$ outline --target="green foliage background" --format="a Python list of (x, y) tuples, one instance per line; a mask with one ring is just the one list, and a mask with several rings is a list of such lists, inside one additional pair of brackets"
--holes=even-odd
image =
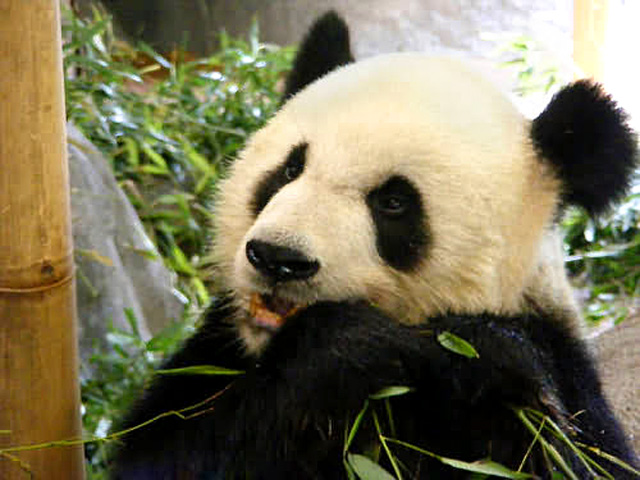
[(209, 201), (216, 182), (249, 134), (261, 127), (278, 105), (277, 85), (292, 61), (293, 49), (270, 46), (259, 43), (256, 21), (247, 40), (233, 39), (221, 33), (221, 50), (211, 57), (194, 61), (184, 61), (179, 54), (172, 63), (144, 44), (135, 48), (114, 38), (109, 18), (95, 11), (95, 20), (88, 22), (70, 14), (66, 14), (63, 28), (68, 118), (109, 158), (119, 184), (124, 188), (168, 266), (179, 274), (181, 289), (192, 300), (204, 305), (208, 299), (201, 267), (210, 232), (208, 228)]

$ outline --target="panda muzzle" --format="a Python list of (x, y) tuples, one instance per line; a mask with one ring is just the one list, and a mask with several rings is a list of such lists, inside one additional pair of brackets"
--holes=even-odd
[(292, 316), (305, 306), (293, 303), (294, 302), (271, 295), (266, 295), (255, 293), (251, 295), (249, 313), (257, 326), (271, 330), (278, 330), (288, 318)]

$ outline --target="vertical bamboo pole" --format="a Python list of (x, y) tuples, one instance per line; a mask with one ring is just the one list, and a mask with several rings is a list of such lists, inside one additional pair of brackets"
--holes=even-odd
[[(58, 0), (0, 0), (0, 448), (80, 437), (79, 403), (72, 249), (66, 141), (59, 10)], [(31, 470), (31, 478), (76, 480), (83, 477), (82, 447), (66, 447), (15, 453), (13, 458), (0, 455), (0, 478), (4, 480), (30, 478), (24, 470)]]
[(604, 77), (604, 49), (605, 45), (609, 12), (609, 0), (574, 0), (574, 61), (579, 71), (575, 75), (579, 78), (588, 77), (601, 81)]

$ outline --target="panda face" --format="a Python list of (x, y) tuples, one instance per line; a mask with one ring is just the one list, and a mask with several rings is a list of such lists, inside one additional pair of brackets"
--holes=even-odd
[(221, 186), (215, 215), (216, 241), (213, 252), (222, 282), (232, 293), (239, 307), (238, 329), (250, 352), (258, 352), (290, 311), (321, 300), (367, 299), (404, 323), (418, 323), (434, 313), (518, 312), (522, 309), (525, 287), (535, 269), (538, 248), (552, 220), (560, 194), (560, 183), (548, 164), (539, 160), (529, 138), (530, 125), (494, 87), (456, 61), (413, 54), (398, 54), (379, 57), (343, 67), (314, 83), (288, 101), (270, 123), (253, 137)]

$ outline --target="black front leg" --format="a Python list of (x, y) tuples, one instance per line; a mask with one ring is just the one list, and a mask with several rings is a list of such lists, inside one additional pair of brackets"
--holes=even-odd
[(362, 407), (369, 395), (387, 386), (411, 383), (411, 372), (405, 367), (422, 357), (423, 340), (416, 336), (414, 330), (399, 326), (383, 313), (361, 302), (353, 303), (318, 303), (291, 319), (274, 337), (260, 359), (258, 367), (247, 375), (232, 394), (237, 401), (232, 428), (220, 435), (225, 437), (224, 451), (231, 452), (224, 470), (233, 472), (241, 479), (245, 474), (252, 478), (316, 478), (339, 479), (345, 474), (342, 458), (346, 427)]
[(211, 403), (190, 412), (187, 421), (174, 416), (164, 418), (125, 437), (116, 460), (113, 477), (117, 479), (188, 478), (323, 478), (338, 479), (343, 475), (342, 452), (346, 422), (358, 412), (368, 395), (386, 386), (410, 382), (407, 359), (420, 357), (421, 340), (412, 329), (401, 327), (379, 311), (362, 303), (319, 303), (292, 317), (274, 337), (258, 362), (243, 357), (229, 327), (223, 324), (224, 313), (230, 313), (228, 305), (214, 313), (216, 321), (206, 323), (163, 368), (174, 368), (206, 364), (246, 370), (246, 374), (237, 377), (183, 376), (158, 376), (118, 429), (130, 428), (160, 414), (194, 405), (214, 396)]
[[(229, 347), (228, 330), (205, 326), (168, 365), (204, 364), (247, 369), (246, 375), (229, 379), (159, 377), (130, 418), (129, 424), (163, 411), (194, 404), (222, 391), (200, 414), (188, 420), (166, 419), (126, 440), (116, 478), (340, 479), (345, 475), (342, 456), (346, 429), (370, 394), (388, 386), (405, 385), (414, 391), (391, 402), (399, 439), (449, 457), (470, 461), (489, 457), (516, 469), (533, 438), (511, 410), (511, 406), (535, 408), (562, 424), (578, 408), (595, 408), (585, 415), (577, 440), (590, 440), (606, 423), (608, 434), (596, 436), (596, 444), (629, 460), (633, 458), (603, 397), (591, 363), (580, 343), (551, 321), (540, 317), (451, 316), (431, 319), (422, 327), (406, 327), (364, 302), (319, 303), (292, 317), (274, 336), (255, 366)], [(467, 473), (442, 465), (434, 460), (397, 448), (393, 449), (416, 478), (443, 479), (466, 478)], [(470, 342), (479, 353), (479, 358), (468, 358), (444, 348), (436, 337), (447, 330)], [(542, 453), (531, 454), (527, 467), (542, 478), (549, 476)], [(559, 447), (582, 478), (589, 478), (580, 463), (568, 449)], [(615, 478), (636, 478), (621, 471), (612, 466)], [(365, 436), (364, 443), (354, 446), (355, 452), (376, 437)], [(226, 345), (227, 356), (213, 353)]]
[[(391, 402), (399, 439), (442, 455), (466, 461), (490, 458), (517, 470), (534, 437), (514, 412), (520, 408), (531, 408), (551, 418), (571, 440), (600, 448), (632, 464), (635, 459), (601, 391), (595, 367), (583, 344), (555, 320), (539, 316), (499, 317), (490, 315), (438, 317), (419, 327), (404, 326), (366, 303), (319, 303), (292, 319), (273, 339), (256, 369), (239, 390), (239, 405), (232, 428), (222, 436), (235, 440), (224, 447), (234, 451), (229, 466), (233, 472), (249, 467), (251, 478), (341, 478), (345, 471), (341, 463), (346, 429), (369, 395), (387, 386), (410, 386), (414, 391)], [(416, 478), (443, 479), (467, 478), (468, 472), (452, 469), (424, 456), (408, 455), (406, 450), (396, 447), (395, 452)], [(446, 330), (472, 343), (480, 357), (471, 359), (443, 347), (437, 336)], [(560, 452), (579, 478), (592, 478), (588, 469), (567, 445), (552, 436), (547, 439)], [(550, 478), (553, 471), (541, 447), (530, 453), (525, 468), (543, 478)], [(612, 463), (596, 459), (618, 479), (637, 477)]]

